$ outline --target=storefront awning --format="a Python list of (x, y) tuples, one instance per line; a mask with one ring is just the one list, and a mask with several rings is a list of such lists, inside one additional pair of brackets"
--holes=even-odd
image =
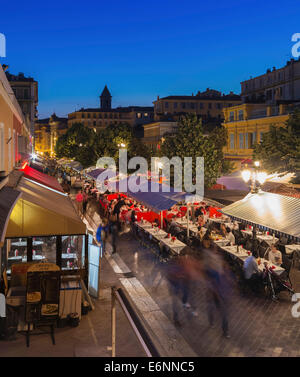
[(223, 208), (221, 212), (236, 219), (242, 220), (248, 223), (258, 225), (259, 227), (268, 229), (280, 233), (300, 239), (300, 199), (261, 191), (259, 193), (253, 194), (249, 194), (243, 199)]
[(41, 172), (26, 165), (21, 171), (23, 171), (25, 177), (34, 181), (38, 183), (46, 186), (63, 193), (64, 192), (61, 186), (56, 179), (56, 178), (50, 176), (46, 174), (41, 173)]
[(7, 229), (9, 221), (10, 216), (18, 200), (22, 194), (21, 192), (13, 189), (9, 187), (5, 187), (0, 190), (0, 246), (2, 246), (5, 239)]
[(41, 185), (23, 176), (16, 190), (23, 195), (18, 201), (11, 214), (8, 225), (6, 235), (7, 238), (14, 238), (34, 236), (69, 235), (86, 234), (86, 227), (77, 214), (68, 196), (67, 195)]

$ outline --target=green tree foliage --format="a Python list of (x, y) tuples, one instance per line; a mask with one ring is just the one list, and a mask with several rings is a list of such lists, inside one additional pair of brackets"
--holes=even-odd
[(119, 153), (119, 149), (125, 147), (128, 151), (128, 158), (135, 156), (141, 156), (149, 159), (150, 153), (148, 149), (140, 140), (134, 137), (132, 128), (127, 124), (111, 125), (96, 132), (80, 123), (76, 123), (68, 130), (66, 134), (59, 137), (56, 146), (56, 154), (58, 158), (66, 157), (69, 158), (73, 158), (81, 163), (84, 168), (95, 164), (100, 157), (113, 157), (118, 165)]
[(68, 130), (65, 134), (58, 138), (55, 148), (56, 156), (59, 158), (65, 157), (69, 158), (73, 158), (80, 163), (85, 167), (92, 165), (96, 162), (95, 157), (93, 153), (95, 142), (95, 133), (90, 129), (86, 127), (80, 123), (75, 123)]
[(254, 153), (253, 155), (255, 160), (259, 160), (264, 169), (269, 173), (282, 172), (288, 172), (295, 173), (294, 183), (300, 183), (300, 110), (295, 110), (289, 117), (288, 121), (286, 123), (286, 127), (279, 127), (271, 126), (269, 132), (263, 134), (263, 138), (260, 144), (256, 144), (254, 148)]
[(204, 179), (206, 187), (211, 187), (228, 167), (224, 163), (224, 158), (222, 150), (226, 143), (227, 136), (226, 131), (223, 127), (218, 127), (206, 136), (203, 131), (202, 121), (193, 114), (181, 118), (178, 127), (177, 133), (165, 136), (165, 141), (161, 144), (160, 154), (169, 158), (176, 156), (180, 157), (183, 161), (184, 157), (193, 157), (193, 177), (195, 177), (195, 173), (196, 157), (204, 157)]

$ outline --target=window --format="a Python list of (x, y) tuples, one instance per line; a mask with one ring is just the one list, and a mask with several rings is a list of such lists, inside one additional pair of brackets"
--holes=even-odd
[(142, 113), (137, 113), (137, 118), (140, 119), (142, 115), (140, 114)]
[(245, 149), (247, 149), (249, 148), (249, 144), (248, 133), (245, 133), (245, 145), (244, 143)]
[(232, 111), (230, 112), (229, 121), (232, 122), (234, 121), (234, 112)]
[(88, 118), (90, 118), (90, 113), (87, 114)]
[(27, 262), (27, 239), (25, 238), (13, 238), (15, 239), (11, 239), (7, 240), (6, 245), (7, 251), (6, 249), (7, 255), (7, 273), (10, 274), (11, 272), (11, 266), (14, 264), (18, 263)]
[(238, 115), (239, 118), (237, 119), (242, 120), (244, 119), (244, 111), (243, 110), (239, 110)]
[(249, 148), (253, 148), (253, 147), (256, 142), (256, 132), (252, 132), (254, 133), (249, 133)]
[(245, 134), (241, 133), (239, 135), (239, 149), (244, 149), (244, 135)]
[(192, 101), (190, 104), (190, 107), (191, 109), (195, 109), (195, 105)]
[(174, 102), (174, 109), (177, 109), (177, 102)]
[(235, 139), (234, 135), (235, 136), (234, 134), (230, 134), (230, 149), (234, 149), (235, 147), (235, 140), (233, 139)]
[(168, 102), (165, 102), (165, 108), (167, 109), (169, 106)]
[(56, 236), (53, 236), (49, 237), (39, 237), (33, 238), (33, 242), (32, 257), (33, 261), (37, 260), (56, 264), (56, 250), (57, 246), (56, 241)]
[(260, 142), (262, 142), (263, 138), (263, 132), (260, 132)]
[(204, 108), (204, 105), (201, 101), (199, 104), (199, 108), (202, 109)]
[(208, 103), (208, 108), (211, 109), (212, 109), (212, 103)]
[(182, 109), (185, 109), (186, 107), (186, 105), (183, 101), (181, 104)]

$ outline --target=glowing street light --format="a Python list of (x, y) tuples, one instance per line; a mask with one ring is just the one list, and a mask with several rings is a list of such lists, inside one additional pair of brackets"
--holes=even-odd
[(243, 170), (242, 173), (242, 177), (246, 184), (247, 183), (248, 183), (251, 178), (251, 172), (248, 170)]
[(250, 181), (250, 188), (252, 193), (256, 193), (258, 190), (260, 186), (264, 184), (268, 176), (267, 172), (261, 171), (259, 170), (260, 164), (259, 160), (254, 162), (255, 168), (256, 169), (252, 172), (249, 170), (243, 170), (242, 173), (242, 177), (245, 183), (249, 183)]

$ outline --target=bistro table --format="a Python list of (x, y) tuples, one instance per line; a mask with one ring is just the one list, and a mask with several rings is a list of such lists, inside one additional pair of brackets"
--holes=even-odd
[(216, 218), (210, 217), (208, 219), (209, 222), (222, 223), (224, 223), (228, 221), (228, 219), (223, 219), (219, 217), (220, 218)]
[(172, 241), (172, 238), (164, 238), (159, 241), (170, 249), (177, 254), (180, 254), (180, 251), (186, 247), (186, 244), (177, 239), (174, 241)]
[(145, 230), (153, 229), (152, 228), (152, 224), (150, 222), (146, 221), (145, 222), (141, 223), (143, 222), (136, 222), (135, 224), (139, 227)]
[[(27, 242), (26, 241), (22, 242), (18, 241), (19, 242), (12, 242), (11, 245), (14, 246), (23, 247), (27, 246)], [(33, 241), (33, 246), (43, 245), (42, 244), (44, 243), (41, 241)]]
[(167, 237), (168, 234), (164, 231), (160, 229), (156, 228), (150, 228), (145, 230), (147, 231), (147, 232), (155, 238), (159, 240), (160, 240)]
[[(274, 243), (276, 243), (279, 239), (270, 235), (260, 234), (258, 232), (256, 236), (258, 240), (267, 242), (269, 245), (270, 246)], [(253, 234), (252, 230), (242, 230), (242, 233), (247, 234), (252, 236)]]
[(291, 254), (295, 251), (296, 251), (300, 252), (300, 245), (294, 244), (290, 245), (285, 245), (285, 248), (286, 254)]
[[(239, 258), (243, 263), (247, 257), (252, 254), (251, 252), (244, 249), (240, 247), (238, 253), (237, 251), (237, 247), (235, 246), (227, 246), (223, 247), (220, 247), (221, 250), (225, 251), (233, 256)], [(277, 266), (271, 263), (267, 260), (263, 258), (260, 258), (260, 265), (259, 263), (258, 268), (262, 273), (264, 269), (264, 265), (266, 262), (268, 267), (274, 266), (275, 268), (272, 270), (279, 275), (283, 273), (285, 269), (279, 266)]]

